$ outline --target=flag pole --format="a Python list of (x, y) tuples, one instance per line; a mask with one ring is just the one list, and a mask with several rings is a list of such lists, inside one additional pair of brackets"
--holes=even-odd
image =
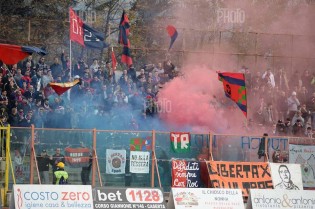
[(72, 80), (72, 47), (71, 40), (69, 40), (69, 49), (70, 47), (69, 55), (70, 59), (69, 64), (70, 69), (69, 73), (70, 81)]
[[(71, 39), (69, 35), (69, 69), (70, 67), (69, 72), (69, 82), (73, 81), (72, 80), (72, 48)], [(67, 97), (70, 102), (70, 91), (72, 90), (69, 90), (67, 94)], [(69, 15), (69, 27), (71, 27), (71, 21), (70, 12)], [(70, 29), (71, 31), (71, 28)]]
[[(110, 38), (111, 34), (111, 26), (109, 22), (108, 35), (108, 42), (110, 47), (111, 45), (111, 36)], [(109, 60), (111, 56), (110, 50), (108, 47), (108, 60)], [(113, 52), (113, 48), (112, 46), (112, 50)]]
[[(71, 42), (71, 38), (69, 35), (69, 51), (70, 49), (69, 53), (69, 57), (70, 61), (69, 65), (70, 69), (69, 74), (69, 79), (71, 82), (72, 76), (72, 49)], [(69, 15), (69, 27), (71, 27), (71, 21), (70, 12)], [(71, 28), (70, 29), (71, 31)]]

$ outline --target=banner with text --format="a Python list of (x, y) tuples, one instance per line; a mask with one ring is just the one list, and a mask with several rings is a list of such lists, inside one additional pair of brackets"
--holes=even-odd
[(90, 185), (28, 185), (13, 185), (13, 191), (14, 201), (11, 202), (10, 209), (14, 205), (16, 209), (35, 209), (52, 208), (57, 209), (61, 208), (84, 209), (93, 209), (93, 201), (92, 190)]
[(97, 209), (109, 208), (110, 209), (114, 208), (118, 209), (133, 208), (166, 208), (163, 192), (157, 188), (113, 188), (115, 187), (109, 188), (98, 187), (94, 189), (94, 208)]
[(171, 132), (170, 135), (171, 146), (173, 151), (177, 153), (182, 153), (189, 152), (190, 150), (190, 133), (182, 132)]
[(299, 145), (289, 144), (289, 161), (290, 163), (299, 164), (301, 165), (302, 178), (303, 182), (303, 186), (307, 188), (311, 187), (315, 187), (315, 146), (313, 145)]
[(89, 165), (90, 157), (90, 153), (91, 153), (89, 148), (74, 148), (68, 147), (66, 148), (65, 149), (65, 161), (68, 166), (76, 168), (79, 167), (85, 167)]
[[(213, 143), (214, 159), (216, 160), (229, 161), (258, 162), (262, 162), (265, 160), (262, 158), (259, 159), (258, 155), (259, 145), (262, 137), (247, 136), (213, 135)], [(272, 154), (277, 150), (288, 151), (289, 147), (288, 138), (276, 137), (269, 137), (268, 140), (268, 154), (270, 159), (272, 159)], [(229, 153), (228, 155), (225, 153)]]
[(274, 163), (270, 163), (271, 174), (273, 183), (274, 189), (278, 189), (297, 190), (303, 190), (303, 185), (302, 181), (301, 168), (300, 164), (288, 164)]
[(134, 151), (130, 151), (130, 172), (133, 173), (149, 173), (150, 157), (150, 152)]
[(200, 166), (199, 162), (194, 161), (178, 160), (172, 160), (172, 187), (181, 187), (196, 188), (200, 187)]
[(244, 207), (242, 195), (242, 191), (239, 189), (221, 189), (199, 188), (172, 188), (167, 206), (168, 209), (187, 209), (185, 208), (194, 209), (244, 209)]
[(106, 173), (109, 174), (123, 174), (125, 173), (126, 163), (126, 150), (118, 150), (106, 149)]
[(243, 195), (245, 197), (247, 197), (249, 193), (249, 189), (254, 188), (266, 189), (268, 188), (272, 189), (273, 188), (271, 176), (270, 171), (269, 164), (265, 162), (238, 162), (216, 161), (207, 161), (207, 165), (210, 179), (210, 183), (213, 188), (221, 188), (242, 189)]
[(315, 191), (305, 190), (301, 190), (297, 191), (293, 190), (275, 190), (255, 189), (251, 189), (250, 194), (248, 200), (246, 209), (283, 209), (292, 208), (296, 209), (303, 208), (308, 208), (315, 209)]

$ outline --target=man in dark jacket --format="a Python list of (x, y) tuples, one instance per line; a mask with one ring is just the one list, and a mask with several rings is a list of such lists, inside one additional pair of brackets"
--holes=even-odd
[(89, 178), (91, 171), (92, 163), (93, 159), (91, 155), (90, 154), (89, 164), (87, 166), (83, 167), (82, 166), (81, 175), (82, 185), (89, 185), (90, 183)]
[(59, 61), (58, 57), (55, 57), (54, 62), (50, 67), (52, 74), (52, 75), (55, 80), (58, 76), (62, 76), (63, 72), (62, 66), (59, 62)]
[(49, 184), (49, 165), (52, 158), (53, 157), (48, 156), (46, 150), (42, 150), (41, 155), (37, 157), (37, 160), (38, 168), (40, 176), (41, 184)]

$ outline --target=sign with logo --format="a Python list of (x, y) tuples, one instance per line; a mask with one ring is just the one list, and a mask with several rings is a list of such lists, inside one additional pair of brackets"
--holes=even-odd
[(274, 189), (278, 189), (297, 190), (303, 190), (303, 186), (301, 172), (301, 166), (298, 164), (286, 164), (274, 163), (270, 163), (271, 174), (273, 183)]
[(290, 144), (289, 147), (289, 163), (298, 164), (302, 165), (301, 166), (301, 170), (302, 176), (303, 186), (307, 188), (310, 187), (315, 187), (315, 146), (309, 145), (298, 145)]
[(210, 184), (215, 188), (221, 188), (242, 189), (243, 195), (245, 197), (247, 197), (249, 193), (249, 189), (254, 188), (266, 189), (268, 188), (272, 189), (273, 188), (271, 176), (270, 171), (269, 164), (265, 162), (238, 162), (216, 161), (207, 161), (207, 165), (210, 178)]
[(272, 209), (275, 208), (280, 209), (297, 208), (295, 209), (302, 208), (310, 208), (315, 209), (315, 191), (307, 190), (293, 191), (295, 190), (275, 190), (255, 189), (251, 189), (249, 199), (248, 197), (247, 209), (264, 209), (268, 208)]
[(93, 200), (91, 186), (87, 185), (24, 185), (13, 185), (13, 191), (15, 207), (17, 209), (37, 209), (52, 208), (56, 209), (60, 208), (83, 209), (93, 209)]
[(166, 208), (165, 202), (164, 200), (163, 193), (160, 189), (154, 188), (109, 188), (97, 187), (94, 191), (95, 196), (94, 199), (94, 209), (100, 208), (98, 209), (107, 208), (120, 208), (118, 209), (131, 208), (143, 209), (152, 208)]
[(171, 146), (174, 152), (180, 153), (189, 152), (190, 150), (190, 133), (178, 132), (171, 132), (170, 135)]
[(107, 149), (106, 152), (106, 173), (109, 174), (123, 174), (125, 173), (126, 161), (126, 150), (117, 150)]
[(134, 151), (130, 151), (130, 172), (133, 173), (149, 173), (150, 156), (150, 152)]
[(242, 196), (242, 191), (239, 189), (221, 189), (199, 188), (172, 188), (167, 206), (168, 209), (216, 209), (218, 208), (223, 209), (244, 209), (243, 199)]
[(200, 185), (200, 166), (199, 162), (194, 161), (178, 160), (172, 160), (172, 187), (181, 187), (198, 188)]

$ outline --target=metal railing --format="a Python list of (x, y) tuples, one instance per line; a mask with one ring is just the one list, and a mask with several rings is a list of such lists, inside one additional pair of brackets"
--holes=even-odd
[[(209, 133), (191, 133), (190, 142), (190, 152), (186, 153), (176, 153), (172, 151), (170, 140), (170, 132), (153, 131), (130, 131), (83, 129), (54, 129), (36, 128), (32, 127), (24, 128), (11, 127), (11, 143), (8, 133), (6, 138), (9, 143), (6, 148), (8, 154), (12, 153), (13, 163), (14, 161), (12, 176), (9, 177), (9, 172), (6, 172), (6, 193), (14, 183), (25, 184), (36, 184), (41, 183), (36, 162), (36, 157), (44, 148), (49, 155), (53, 155), (56, 148), (79, 147), (85, 147), (90, 148), (93, 160), (91, 175), (91, 186), (123, 186), (146, 187), (161, 187), (167, 193), (171, 187), (171, 160), (174, 159), (198, 160), (198, 156), (206, 147), (208, 151), (209, 160), (222, 161), (248, 161), (252, 162), (271, 161), (273, 152), (280, 150), (289, 153), (289, 143), (300, 144), (314, 144), (312, 139), (292, 137), (269, 136), (265, 143), (266, 151), (266, 156), (262, 158), (258, 157), (257, 153), (262, 136), (238, 135), (232, 135)], [(149, 140), (151, 145), (150, 154), (150, 170), (148, 174), (135, 174), (129, 172), (130, 139), (140, 138)], [(106, 174), (106, 149), (111, 149), (126, 150), (127, 163), (126, 164), (126, 174)], [(82, 184), (81, 179), (81, 168), (75, 168), (68, 165), (66, 168), (69, 174), (69, 182), (72, 184)], [(17, 165), (16, 157), (22, 158), (22, 164)], [(10, 162), (7, 159), (5, 171), (8, 171)], [(50, 177), (52, 180), (52, 173), (50, 170)], [(10, 133), (5, 127), (6, 132)]]

